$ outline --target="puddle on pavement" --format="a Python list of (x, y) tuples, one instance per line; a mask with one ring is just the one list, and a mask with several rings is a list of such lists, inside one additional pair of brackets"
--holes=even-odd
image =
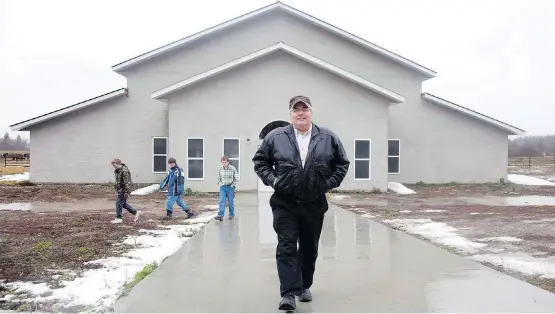
[(462, 200), (467, 203), (475, 204), (479, 205), (498, 206), (555, 206), (555, 197), (549, 196), (539, 196), (531, 195), (529, 196), (501, 197), (495, 196), (471, 197), (459, 197), (458, 199)]
[(115, 207), (114, 202), (106, 200), (93, 200), (95, 201), (72, 202), (38, 202), (20, 203), (16, 203), (0, 204), (0, 211), (34, 211), (38, 212), (57, 211), (91, 210), (96, 210), (111, 209)]

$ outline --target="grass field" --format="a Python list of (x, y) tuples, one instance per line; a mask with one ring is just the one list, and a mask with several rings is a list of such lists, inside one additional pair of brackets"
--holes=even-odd
[(17, 174), (24, 173), (29, 171), (29, 168), (27, 167), (20, 166), (8, 167), (4, 167), (2, 162), (2, 164), (0, 167), (0, 176), (7, 175)]
[(513, 174), (517, 174), (530, 175), (542, 178), (547, 179), (555, 178), (555, 156), (548, 156), (544, 157), (515, 157), (509, 158), (508, 167), (508, 172)]
[(23, 154), (29, 153), (29, 150), (0, 150), (0, 154), (6, 153)]

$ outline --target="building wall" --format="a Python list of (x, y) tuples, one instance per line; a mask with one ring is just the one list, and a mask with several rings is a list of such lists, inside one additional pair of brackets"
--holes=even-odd
[[(390, 139), (401, 139), (400, 162), (400, 174), (389, 174), (389, 181), (412, 183), (420, 181), (430, 183), (464, 182), (471, 183), (496, 182), (507, 177), (508, 151), (508, 136), (506, 132), (477, 119), (465, 115), (422, 99), (416, 106), (403, 108), (395, 107), (390, 107)], [(405, 112), (399, 113), (399, 108)], [(413, 115), (411, 119), (409, 114)]]
[(110, 162), (114, 157), (118, 157), (129, 166), (135, 182), (152, 182), (154, 178), (151, 171), (150, 153), (151, 135), (156, 133), (151, 127), (156, 124), (146, 120), (145, 116), (149, 116), (154, 120), (164, 120), (167, 115), (159, 110), (148, 110), (156, 107), (137, 109), (141, 105), (133, 102), (131, 97), (122, 96), (118, 98), (71, 113), (33, 127), (31, 133), (32, 138), (31, 153), (31, 181), (36, 182), (98, 183), (103, 183), (113, 181), (113, 169)]
[(371, 138), (372, 142), (371, 180), (354, 181), (354, 169), (352, 165), (341, 187), (345, 189), (371, 189), (375, 187), (384, 190), (387, 186), (386, 161), (387, 143), (388, 105), (390, 101), (370, 91), (298, 59), (284, 52), (279, 51), (171, 95), (169, 102), (169, 131), (170, 155), (176, 157), (187, 169), (187, 137), (195, 137), (204, 139), (204, 180), (188, 180), (188, 185), (194, 190), (217, 191), (217, 172), (220, 165), (219, 158), (222, 154), (222, 142), (224, 137), (239, 138), (241, 145), (240, 170), (241, 180), (237, 190), (256, 190), (258, 181), (253, 169), (252, 158), (258, 146), (258, 136), (262, 128), (268, 123), (275, 120), (289, 121), (288, 101), (291, 96), (301, 94), (309, 96), (313, 103), (315, 112), (313, 118), (315, 123), (331, 128), (341, 138), (350, 159), (354, 163), (354, 138)]

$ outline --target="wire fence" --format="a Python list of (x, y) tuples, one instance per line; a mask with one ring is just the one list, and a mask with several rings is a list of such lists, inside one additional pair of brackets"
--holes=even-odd
[(547, 174), (555, 174), (555, 156), (546, 156), (542, 157), (509, 157), (508, 167), (509, 173), (524, 174), (534, 174), (538, 175)]

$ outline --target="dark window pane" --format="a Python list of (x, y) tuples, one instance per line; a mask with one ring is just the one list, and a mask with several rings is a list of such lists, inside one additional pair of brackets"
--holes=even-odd
[(236, 168), (237, 172), (241, 171), (239, 169), (239, 160), (230, 160), (230, 164), (234, 166)]
[(399, 157), (388, 157), (388, 173), (398, 173), (399, 171)]
[(167, 171), (166, 165), (166, 156), (154, 156), (153, 164), (154, 172), (163, 172)]
[(239, 156), (239, 140), (235, 139), (224, 139), (224, 155), (225, 155), (230, 158), (238, 158)]
[(202, 179), (203, 177), (203, 160), (189, 160), (188, 163), (188, 178), (197, 179)]
[(188, 157), (197, 158), (203, 158), (203, 140), (201, 139), (189, 139), (188, 142)]
[(368, 179), (370, 178), (369, 173), (369, 161), (363, 160), (355, 160), (355, 178), (358, 179)]
[(399, 156), (400, 148), (400, 144), (398, 140), (389, 140), (388, 143), (388, 155), (391, 156)]
[(366, 140), (362, 141), (356, 141), (355, 144), (355, 159), (364, 158), (370, 158), (370, 142)]
[(166, 154), (167, 152), (167, 140), (164, 138), (154, 138), (153, 141), (153, 153), (156, 154)]

